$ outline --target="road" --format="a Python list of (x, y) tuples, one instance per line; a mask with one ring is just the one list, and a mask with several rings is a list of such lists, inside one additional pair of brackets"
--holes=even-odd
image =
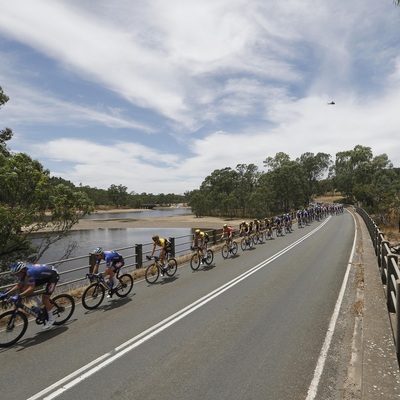
[[(136, 282), (130, 298), (106, 300), (98, 310), (88, 312), (79, 304), (72, 319), (66, 326), (43, 332), (32, 322), (25, 336), (16, 346), (0, 351), (0, 385), (2, 398), (25, 399), (55, 398), (60, 399), (228, 399), (232, 400), (340, 398), (337, 394), (345, 379), (349, 354), (353, 319), (346, 310), (342, 311), (337, 326), (332, 326), (332, 317), (346, 277), (355, 234), (354, 219), (346, 212), (309, 226), (263, 244), (224, 261), (217, 252), (212, 266), (193, 272), (187, 264), (182, 266), (174, 278), (164, 278), (151, 287), (144, 281)], [(328, 343), (329, 355), (321, 357), (321, 352)], [(351, 303), (353, 294), (344, 295), (346, 303)], [(328, 339), (334, 333), (331, 344)]]

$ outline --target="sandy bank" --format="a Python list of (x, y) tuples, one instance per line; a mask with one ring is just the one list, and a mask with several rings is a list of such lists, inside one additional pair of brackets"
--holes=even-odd
[[(213, 217), (197, 217), (193, 214), (181, 215), (165, 217), (133, 218), (117, 218), (111, 220), (97, 219), (83, 219), (71, 229), (75, 230), (96, 229), (100, 228), (104, 229), (109, 228), (169, 228), (200, 228), (204, 229), (221, 228), (225, 222), (226, 223), (235, 226), (240, 224), (241, 220), (237, 219), (230, 220), (228, 219)], [(129, 212), (129, 210), (122, 210), (119, 212)]]

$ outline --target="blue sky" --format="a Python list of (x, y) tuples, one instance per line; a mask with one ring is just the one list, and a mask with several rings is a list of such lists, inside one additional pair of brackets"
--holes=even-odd
[(112, 184), (120, 184), (137, 193), (181, 193), (198, 188), (206, 176), (216, 169), (254, 163), (262, 172), (264, 159), (282, 151), (294, 159), (306, 152), (326, 152), (334, 159), (337, 152), (352, 149), (358, 144), (371, 147), (375, 155), (386, 153), (395, 166), (400, 167), (400, 7), (395, 7), (392, 0), (317, 1), (301, 0), (276, 1), (262, 0), (66, 0), (0, 0), (0, 85), (11, 100), (0, 110), (0, 127), (11, 127), (15, 135), (9, 145), (12, 150), (25, 152), (37, 159), (56, 176), (81, 184), (106, 189)]

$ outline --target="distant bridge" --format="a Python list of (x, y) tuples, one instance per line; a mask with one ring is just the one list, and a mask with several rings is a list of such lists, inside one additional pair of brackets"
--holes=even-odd
[(143, 204), (139, 207), (142, 209), (152, 209), (157, 205), (150, 203), (146, 203), (148, 204)]

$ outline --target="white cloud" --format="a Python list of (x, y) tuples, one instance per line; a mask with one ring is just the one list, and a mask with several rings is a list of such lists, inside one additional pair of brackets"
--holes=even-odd
[[(262, 168), (263, 159), (282, 151), (295, 158), (306, 152), (324, 152), (335, 156), (336, 152), (351, 149), (358, 144), (370, 146), (376, 154), (387, 153), (395, 165), (400, 165), (400, 146), (397, 141), (400, 73), (397, 10), (393, 5), (370, 0), (339, 4), (332, 0), (323, 2), (290, 0), (283, 2), (235, 0), (147, 0), (121, 0), (117, 3), (99, 0), (95, 8), (90, 0), (74, 1), (15, 0), (3, 4), (0, 16), (0, 33), (5, 39), (0, 45), (0, 53), (6, 61), (0, 65), (0, 83), (11, 99), (2, 112), (8, 125), (16, 128), (15, 146), (29, 153), (34, 151), (40, 161), (52, 167), (52, 173), (73, 181), (100, 187), (108, 187), (113, 183), (121, 183), (136, 191), (159, 192), (181, 192), (198, 187), (205, 176), (215, 169), (242, 163), (253, 163)], [(51, 126), (55, 133), (51, 140), (40, 133), (42, 126)], [(335, 106), (326, 105), (331, 100), (336, 102)]]

